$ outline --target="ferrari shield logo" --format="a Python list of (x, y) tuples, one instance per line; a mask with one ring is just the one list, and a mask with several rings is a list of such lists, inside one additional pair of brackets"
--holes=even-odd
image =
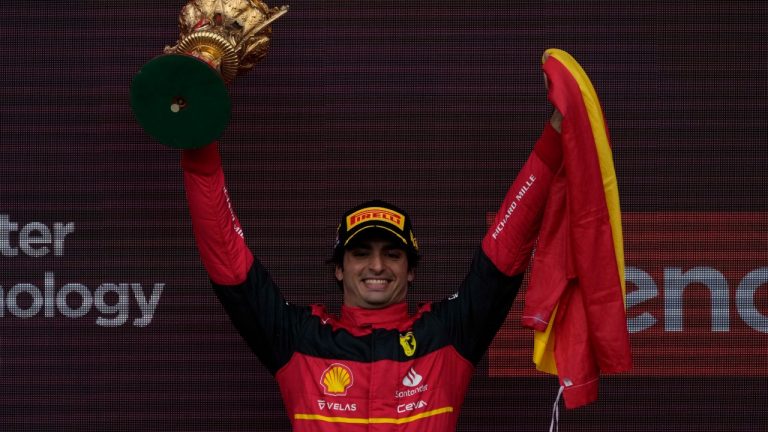
[(413, 332), (409, 332), (404, 335), (400, 334), (400, 343), (404, 351), (405, 355), (409, 357), (413, 356), (416, 350), (417, 343)]

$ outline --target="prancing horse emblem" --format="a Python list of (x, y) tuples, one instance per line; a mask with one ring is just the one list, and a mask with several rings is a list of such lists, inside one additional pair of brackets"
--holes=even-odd
[(416, 350), (416, 346), (417, 344), (416, 339), (413, 332), (409, 332), (404, 335), (400, 335), (400, 343), (403, 348), (405, 354), (409, 357), (413, 356)]

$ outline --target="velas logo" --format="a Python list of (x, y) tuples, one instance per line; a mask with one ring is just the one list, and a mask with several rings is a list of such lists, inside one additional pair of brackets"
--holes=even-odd
[(322, 373), (320, 382), (324, 389), (324, 393), (327, 395), (336, 396), (345, 396), (348, 390), (353, 384), (353, 375), (351, 369), (345, 365), (339, 363), (335, 363), (331, 365)]
[(361, 223), (371, 221), (380, 221), (397, 226), (400, 230), (404, 229), (405, 218), (402, 214), (389, 209), (378, 207), (369, 207), (357, 211), (346, 217), (347, 230), (350, 230)]
[(357, 410), (357, 404), (353, 403), (341, 403), (333, 401), (328, 401), (320, 399), (317, 401), (319, 410), (324, 411), (337, 411), (341, 412), (348, 411), (353, 412)]
[(416, 346), (417, 344), (415, 336), (412, 332), (408, 332), (404, 335), (400, 335), (400, 343), (404, 351), (405, 355), (409, 357), (413, 356), (416, 350)]

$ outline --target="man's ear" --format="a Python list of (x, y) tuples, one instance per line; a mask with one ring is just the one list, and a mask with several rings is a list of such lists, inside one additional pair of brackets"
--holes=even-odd
[(412, 283), (415, 278), (415, 269), (412, 268), (408, 270), (407, 282), (408, 280), (409, 284), (411, 281)]
[(341, 282), (343, 279), (343, 269), (339, 264), (335, 265), (335, 276), (337, 280), (337, 281)]

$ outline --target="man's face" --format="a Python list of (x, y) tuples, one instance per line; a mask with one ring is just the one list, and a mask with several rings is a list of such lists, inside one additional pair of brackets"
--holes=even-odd
[(414, 272), (409, 268), (407, 255), (401, 246), (390, 240), (376, 237), (357, 242), (346, 249), (343, 258), (343, 266), (336, 266), (335, 275), (338, 281), (342, 282), (343, 287), (344, 305), (372, 309), (381, 308), (404, 301), (409, 284), (414, 278)]

